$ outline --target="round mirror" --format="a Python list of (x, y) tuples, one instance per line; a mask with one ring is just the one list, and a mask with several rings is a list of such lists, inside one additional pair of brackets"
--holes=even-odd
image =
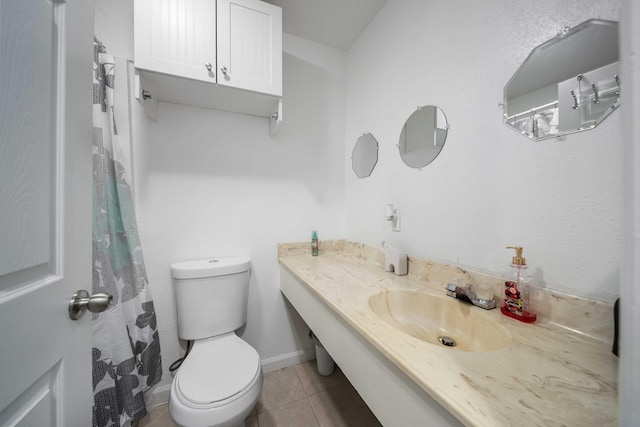
[(429, 164), (438, 156), (444, 145), (447, 136), (448, 128), (446, 117), (441, 109), (435, 106), (424, 106), (417, 109), (407, 120), (402, 129), (398, 146), (400, 155), (404, 163), (408, 166), (414, 168), (421, 168)]
[(363, 135), (357, 140), (352, 153), (352, 168), (357, 176), (360, 178), (364, 178), (370, 176), (378, 160), (378, 143), (372, 134), (368, 133)]

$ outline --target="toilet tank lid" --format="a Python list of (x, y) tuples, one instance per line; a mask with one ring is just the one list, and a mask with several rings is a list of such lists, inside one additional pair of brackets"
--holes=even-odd
[(171, 273), (173, 278), (179, 279), (206, 278), (241, 273), (250, 270), (251, 261), (249, 257), (220, 257), (216, 258), (175, 263), (171, 265)]

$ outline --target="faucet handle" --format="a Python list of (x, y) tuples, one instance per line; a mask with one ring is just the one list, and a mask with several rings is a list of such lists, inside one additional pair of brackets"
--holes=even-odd
[(493, 301), (494, 302), (496, 302), (495, 297), (491, 288), (485, 289), (481, 289), (477, 291), (476, 295), (478, 300), (486, 303), (489, 304)]
[(453, 292), (468, 291), (472, 291), (473, 286), (472, 284), (460, 285), (449, 283), (446, 288), (449, 291)]
[(480, 299), (472, 289), (473, 285), (469, 284), (462, 286), (450, 283), (451, 284), (447, 284), (446, 290), (446, 294), (449, 296), (477, 306), (486, 309), (490, 309), (495, 308), (496, 304), (495, 300), (492, 298), (489, 300)]

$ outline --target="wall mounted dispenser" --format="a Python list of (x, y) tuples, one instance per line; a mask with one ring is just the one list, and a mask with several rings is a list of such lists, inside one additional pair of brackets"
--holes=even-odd
[(400, 222), (399, 211), (395, 208), (393, 204), (387, 204), (385, 212), (385, 219), (391, 223), (391, 230), (398, 232), (400, 231)]

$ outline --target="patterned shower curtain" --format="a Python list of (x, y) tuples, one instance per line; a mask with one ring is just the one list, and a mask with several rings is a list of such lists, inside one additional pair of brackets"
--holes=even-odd
[(113, 111), (114, 58), (107, 54), (102, 44), (97, 39), (94, 43), (93, 123), (93, 292), (106, 292), (113, 295), (113, 305), (103, 313), (93, 315), (93, 387), (94, 393), (93, 426), (130, 426), (146, 415), (143, 392), (162, 378), (160, 347), (154, 308), (148, 284), (137, 227), (132, 196), (122, 163)]

